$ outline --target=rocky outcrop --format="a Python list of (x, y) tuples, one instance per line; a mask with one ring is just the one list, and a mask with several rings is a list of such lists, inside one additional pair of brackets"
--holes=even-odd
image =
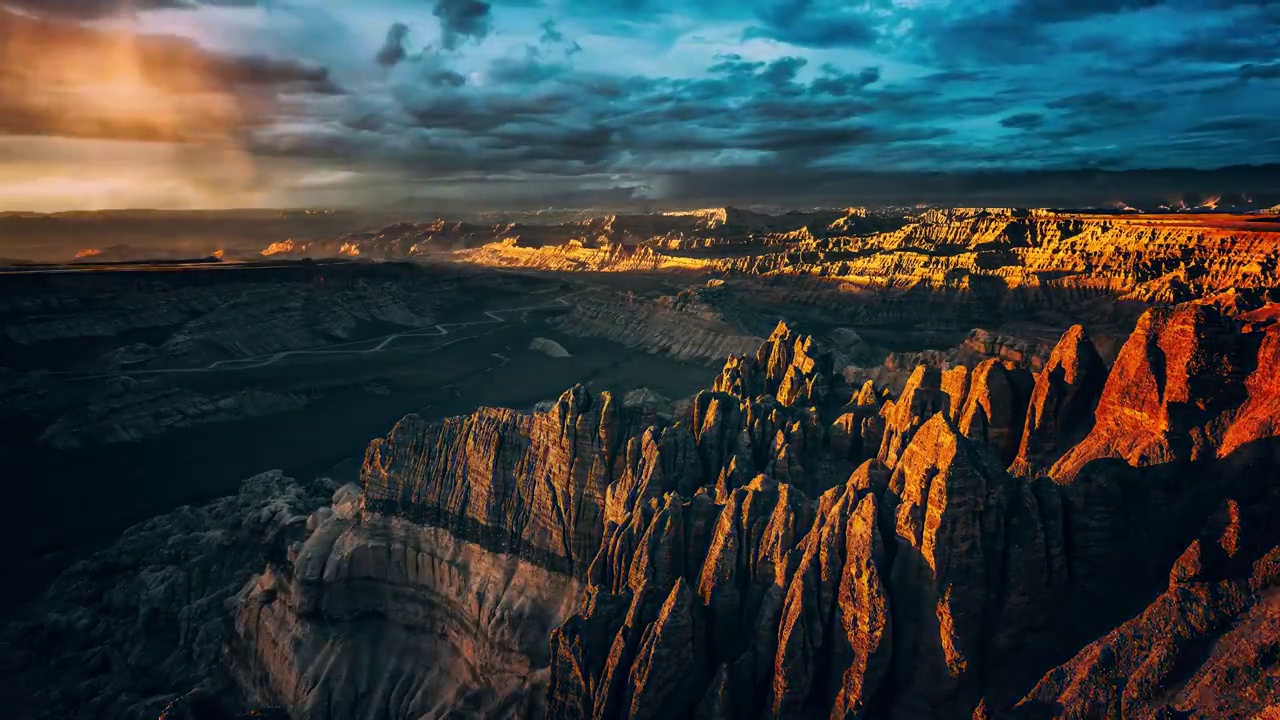
[(240, 705), (235, 686), (221, 671), (227, 624), (226, 604), (262, 566), (264, 554), (283, 553), (289, 543), (303, 534), (308, 515), (326, 503), (333, 490), (332, 482), (298, 482), (276, 471), (245, 480), (237, 494), (200, 507), (184, 507), (128, 529), (114, 544), (68, 569), (28, 611), (0, 631), (0, 694), (9, 717), (20, 719), (87, 717), (128, 720), (158, 717), (175, 697), (201, 697), (206, 709), (221, 710), (234, 718)]
[(247, 388), (224, 396), (210, 396), (175, 387), (158, 379), (140, 382), (126, 376), (108, 381), (103, 392), (84, 405), (62, 415), (41, 434), (40, 441), (59, 449), (135, 441), (160, 435), (167, 431), (206, 423), (231, 421), (249, 417), (261, 417), (294, 411), (307, 405), (310, 399), (307, 395), (295, 393), (277, 393)]
[(882, 577), (888, 563), (878, 519), (877, 495), (888, 481), (888, 471), (873, 460), (859, 468), (844, 487), (833, 488), (820, 498), (815, 523), (800, 545), (802, 556), (788, 586), (778, 633), (778, 649), (772, 669), (771, 712), (776, 717), (804, 716), (809, 713), (840, 717), (864, 716), (889, 672), (892, 649), (892, 630), (889, 601)]
[(1243, 333), (1239, 322), (1212, 306), (1192, 304), (1173, 308), (1153, 308), (1145, 313), (1118, 356), (1099, 399), (1094, 427), (1087, 436), (1051, 468), (1051, 475), (1063, 481), (1076, 477), (1090, 461), (1116, 457), (1135, 467), (1211, 459), (1269, 432), (1270, 424), (1256, 425), (1258, 401), (1274, 387), (1274, 366), (1262, 365), (1274, 356), (1275, 327)]
[(878, 455), (879, 460), (889, 466), (896, 466), (903, 453), (918, 429), (937, 413), (951, 413), (951, 398), (941, 389), (942, 375), (936, 369), (919, 366), (910, 378), (897, 401), (886, 402), (881, 411), (885, 421), (885, 427)]
[(1009, 715), (1016, 718), (1169, 717), (1265, 717), (1264, 712), (1280, 703), (1275, 649), (1280, 640), (1280, 550), (1274, 543), (1280, 539), (1273, 522), (1278, 500), (1274, 494), (1247, 504), (1228, 499), (1172, 567), (1167, 588), (1138, 615), (1080, 651), (1073, 659), (1047, 673)]
[(570, 312), (550, 321), (552, 325), (570, 334), (608, 339), (649, 353), (667, 355), (677, 359), (699, 362), (721, 362), (728, 356), (754, 352), (761, 342), (760, 338), (741, 333), (728, 323), (710, 306), (700, 302), (682, 302), (680, 297), (664, 296), (651, 300), (630, 296), (611, 297), (604, 300), (583, 299), (578, 301)]
[(1043, 370), (1038, 373), (1028, 407), (1026, 421), (1013, 467), (1020, 474), (1034, 474), (1046, 470), (1067, 450), (1083, 440), (1092, 428), (1095, 410), (1107, 379), (1107, 370), (1083, 327), (1076, 325), (1069, 329), (1055, 348)]
[(889, 582), (895, 628), (895, 664), (911, 670), (898, 675), (892, 709), (902, 717), (966, 717), (986, 696), (997, 697), (1006, 690), (997, 668), (1002, 658), (1013, 657), (1035, 643), (1051, 606), (1052, 592), (1065, 580), (1066, 568), (1061, 565), (1062, 541), (1032, 487), (1009, 477), (989, 446), (966, 438), (939, 412), (916, 432), (895, 470), (888, 486), (896, 520), (897, 546)]
[(1033, 381), (1031, 374), (1024, 368), (991, 359), (976, 366), (970, 375), (963, 410), (959, 416), (958, 425), (962, 433), (972, 439), (984, 441), (993, 447), (1001, 461), (1007, 465), (1017, 456)]
[(228, 646), (237, 680), (252, 704), (284, 704), (291, 716), (328, 720), (356, 717), (379, 718), (413, 717), (448, 712), (454, 717), (527, 717), (540, 706), (547, 660), (546, 635), (573, 607), (581, 589), (576, 580), (531, 564), (515, 554), (495, 553), (440, 528), (423, 526), (367, 511), (358, 488), (348, 488), (307, 520), (307, 534), (248, 583), (234, 600), (234, 631)]
[(520, 556), (537, 565), (570, 575), (582, 575), (597, 551), (606, 487), (612, 482), (627, 439), (621, 409), (611, 395), (594, 396), (579, 386), (565, 393), (551, 411), (528, 416), (506, 409), (483, 409), (470, 416), (430, 424), (412, 415), (399, 422), (388, 436), (370, 443), (362, 472), (366, 503), (373, 513), (406, 518), (423, 525), (441, 527), (495, 552)]
[(529, 345), (529, 349), (545, 354), (549, 357), (558, 358), (567, 358), (572, 356), (560, 343), (548, 338), (537, 337), (533, 339)]
[(726, 392), (745, 400), (762, 395), (774, 395), (782, 406), (822, 405), (830, 400), (834, 380), (833, 361), (830, 353), (813, 336), (801, 336), (784, 323), (780, 323), (753, 356), (730, 356), (713, 387), (717, 391)]

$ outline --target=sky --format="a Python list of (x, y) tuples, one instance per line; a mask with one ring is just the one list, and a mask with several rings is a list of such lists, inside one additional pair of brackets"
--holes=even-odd
[(852, 204), (884, 187), (1015, 188), (1037, 183), (1119, 187), (1142, 175), (1114, 174), (1149, 168), (1205, 169), (1280, 162), (1280, 0), (352, 0), (0, 0), (0, 210), (277, 207), (669, 207), (703, 204)]

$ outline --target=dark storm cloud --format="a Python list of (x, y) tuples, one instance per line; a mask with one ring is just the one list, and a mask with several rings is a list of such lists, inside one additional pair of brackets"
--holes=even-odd
[(1269, 80), (1280, 79), (1280, 61), (1277, 62), (1258, 64), (1251, 63), (1243, 65), (1239, 68), (1239, 72), (1241, 79), (1248, 80)]
[(843, 12), (809, 0), (782, 0), (765, 6), (759, 13), (760, 25), (748, 27), (742, 36), (746, 40), (761, 37), (803, 47), (854, 47), (872, 45), (880, 35), (873, 20), (860, 13)]
[(802, 47), (823, 48), (868, 46), (880, 37), (879, 19), (868, 11), (889, 5), (879, 0), (870, 0), (860, 3), (848, 3), (837, 0), (765, 0), (756, 5), (756, 14), (759, 24), (749, 27), (744, 34), (744, 39), (766, 38)]
[(1044, 123), (1045, 118), (1040, 113), (1020, 113), (1005, 117), (999, 121), (1000, 125), (1006, 128), (1015, 129), (1027, 129), (1039, 127)]
[[(1105, 24), (1127, 12), (1151, 10), (1145, 3), (1018, 3), (1013, 6), (956, 5), (939, 15), (938, 5), (905, 6), (768, 0), (749, 6), (751, 34), (791, 44), (765, 60), (732, 51), (717, 55), (701, 72), (687, 67), (650, 75), (629, 74), (624, 63), (578, 62), (581, 50), (553, 20), (531, 25), (524, 41), (480, 68), (463, 53), (439, 52), (394, 93), (394, 103), (349, 114), (353, 134), (339, 139), (324, 125), (259, 139), (261, 152), (366, 158), (427, 181), (470, 182), (476, 177), (527, 178), (530, 183), (611, 178), (648, 197), (677, 197), (687, 190), (699, 197), (716, 197), (701, 184), (724, 185), (725, 195), (769, 194), (779, 183), (794, 182), (800, 194), (856, 177), (862, 168), (940, 171), (968, 179), (958, 168), (1120, 168), (1158, 161), (1205, 163), (1204, 158), (1226, 157), (1264, 129), (1187, 114), (1186, 93), (1202, 93), (1217, 82), (1225, 115), (1244, 77), (1261, 84), (1270, 70), (1224, 66), (1181, 66), (1170, 58), (1151, 64), (1152, 48), (1185, 41), (1194, 31), (1215, 35), (1245, 10), (1212, 9), (1211, 21), (1196, 29), (1140, 37)], [(860, 45), (921, 62), (943, 42), (968, 49), (925, 73), (903, 76), (900, 66), (816, 64), (807, 48)], [(865, 29), (837, 42), (801, 38), (837, 14)], [(645, 32), (662, 33), (662, 15), (673, 3), (639, 3), (627, 17)], [(964, 23), (980, 30), (961, 40), (939, 39)], [(687, 12), (710, 12), (697, 2)]]
[(487, 76), (491, 81), (502, 84), (533, 85), (556, 78), (569, 71), (569, 67), (563, 63), (544, 62), (536, 51), (530, 51), (522, 58), (500, 58), (495, 60), (490, 67)]
[[(329, 69), (292, 60), (260, 56), (227, 56), (200, 50), (190, 45), (191, 61), (194, 66), (203, 66), (203, 70), (192, 70), (204, 73), (205, 77), (222, 86), (273, 86), (320, 94), (340, 94), (345, 91), (331, 79)], [(158, 84), (163, 85), (162, 72), (157, 79)]]
[(1191, 61), (1218, 62), (1240, 62), (1272, 59), (1280, 34), (1280, 4), (1271, 0), (1017, 0), (1011, 4), (988, 3), (942, 6), (927, 6), (911, 14), (914, 38), (903, 50), (935, 63), (977, 65), (991, 67), (1044, 63), (1056, 57), (1075, 66), (1088, 65), (1127, 75), (1136, 69), (1156, 65), (1185, 68)]
[(855, 199), (868, 205), (929, 203), (942, 204), (1013, 205), (1035, 207), (1106, 207), (1120, 198), (1134, 205), (1156, 205), (1171, 196), (1244, 193), (1274, 194), (1280, 192), (1280, 165), (1229, 167), (1207, 172), (1181, 169), (1109, 170), (1101, 167), (1063, 171), (1015, 171), (1003, 170), (927, 173), (874, 171), (735, 169), (691, 170), (665, 174), (652, 182), (668, 196), (691, 204), (722, 205), (742, 204), (747, 199), (782, 207), (802, 205), (835, 205)]
[(1161, 101), (1144, 98), (1131, 98), (1121, 97), (1105, 91), (1095, 91), (1067, 96), (1045, 103), (1048, 108), (1062, 110), (1070, 114), (1111, 119), (1124, 119), (1137, 120), (1143, 116), (1160, 110), (1164, 105)]
[(553, 20), (548, 19), (540, 26), (542, 33), (539, 39), (540, 45), (558, 47), (562, 49), (566, 57), (570, 57), (582, 51), (581, 45), (576, 41), (566, 37), (558, 28)]
[(717, 62), (709, 67), (708, 71), (712, 73), (722, 73), (732, 76), (749, 77), (754, 75), (761, 69), (765, 67), (766, 63), (762, 61), (747, 61), (737, 54), (726, 54), (717, 56)]
[(1273, 122), (1271, 119), (1259, 116), (1232, 116), (1199, 122), (1186, 128), (1184, 133), (1234, 133), (1267, 127)]
[[(419, 78), (398, 87), (395, 105), (376, 113), (353, 113), (349, 126), (359, 134), (336, 141), (327, 129), (259, 139), (259, 152), (373, 158), (425, 177), (454, 179), (474, 173), (520, 174), (547, 177), (585, 177), (604, 173), (634, 178), (692, 164), (707, 167), (765, 164), (798, 171), (842, 151), (931, 141), (953, 134), (950, 129), (903, 122), (884, 123), (864, 118), (875, 109), (873, 99), (858, 94), (880, 79), (876, 67), (847, 73), (828, 65), (806, 83), (800, 80), (808, 62), (797, 56), (785, 56), (766, 63), (748, 62), (736, 55), (719, 56), (705, 77), (681, 79), (602, 74), (577, 68), (566, 61), (545, 62), (536, 48), (528, 48), (523, 57), (492, 60), (481, 85), (444, 85)], [(454, 56), (443, 52), (432, 57), (435, 72), (446, 72)]]
[(850, 95), (880, 80), (881, 74), (879, 67), (870, 67), (864, 68), (856, 73), (844, 73), (832, 64), (825, 64), (822, 68), (823, 75), (814, 80), (811, 86), (814, 92), (841, 97)]
[(1033, 22), (1053, 23), (1079, 20), (1099, 15), (1109, 15), (1155, 7), (1166, 4), (1169, 0), (1020, 0), (1011, 7), (1010, 14), (1014, 17)]
[(768, 64), (759, 76), (768, 84), (774, 86), (781, 86), (793, 82), (807, 62), (804, 58), (785, 56)]
[(389, 29), (384, 43), (375, 56), (376, 63), (384, 67), (393, 67), (405, 59), (407, 55), (405, 44), (409, 31), (408, 26), (402, 23), (394, 23)]
[[(335, 68), (332, 77), (317, 64), (277, 59), (271, 41), (260, 43), (273, 57), (210, 59), (190, 83), (168, 76), (156, 81), (170, 88), (212, 82), (236, 98), (254, 98), (237, 130), (255, 153), (326, 167), (369, 169), (446, 192), (467, 192), (497, 207), (516, 197), (547, 204), (672, 200), (696, 202), (843, 201), (911, 194), (987, 197), (1000, 204), (1033, 184), (1044, 199), (1068, 187), (1089, 187), (1100, 171), (1165, 163), (1213, 166), (1255, 157), (1276, 159), (1280, 150), (1263, 122), (1277, 110), (1275, 3), (1220, 0), (969, 0), (949, 3), (882, 0), (582, 0), (506, 0), (363, 0), (404, 23), (366, 27), (345, 3), (278, 3), (279, 15), (329, 14), (350, 33), (345, 46), (327, 25), (287, 49)], [(1090, 173), (1030, 181), (1021, 169), (1084, 168)], [(274, 116), (259, 110), (258, 98), (287, 97)], [(908, 170), (948, 178), (913, 186)], [(180, 5), (179, 0), (147, 0), (140, 8)], [(79, 9), (69, 17), (101, 17), (105, 10)], [(1004, 174), (973, 174), (972, 168), (1005, 168)], [(86, 9), (109, 4), (80, 0)]]
[(454, 49), (467, 39), (480, 40), (484, 39), (490, 31), (490, 3), (479, 0), (436, 0), (432, 13), (439, 19), (441, 32), (441, 41), (445, 49)]

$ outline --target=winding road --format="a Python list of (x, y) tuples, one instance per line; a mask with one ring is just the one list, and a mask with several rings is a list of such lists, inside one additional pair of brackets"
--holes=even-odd
[[(504, 323), (509, 321), (504, 315), (559, 306), (572, 307), (568, 299), (591, 291), (580, 290), (544, 303), (483, 312), (487, 319), (453, 323), (443, 323), (419, 327), (381, 337), (328, 346), (323, 349), (293, 350), (252, 357), (220, 360), (203, 367), (135, 370), (119, 370), (107, 373), (98, 373), (81, 376), (74, 379), (130, 375), (144, 375), (194, 373), (256, 369), (271, 365), (289, 357), (315, 355), (371, 354), (385, 351), (397, 340), (408, 337), (437, 337), (449, 335), (452, 329)], [(371, 347), (356, 349), (341, 349), (371, 343), (378, 343)], [(434, 349), (466, 339), (465, 337), (444, 344)]]

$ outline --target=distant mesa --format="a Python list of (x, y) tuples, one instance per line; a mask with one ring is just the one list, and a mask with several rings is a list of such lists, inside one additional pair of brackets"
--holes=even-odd
[(260, 253), (264, 256), (271, 256), (281, 254), (292, 254), (301, 250), (291, 239), (286, 241), (272, 243)]

